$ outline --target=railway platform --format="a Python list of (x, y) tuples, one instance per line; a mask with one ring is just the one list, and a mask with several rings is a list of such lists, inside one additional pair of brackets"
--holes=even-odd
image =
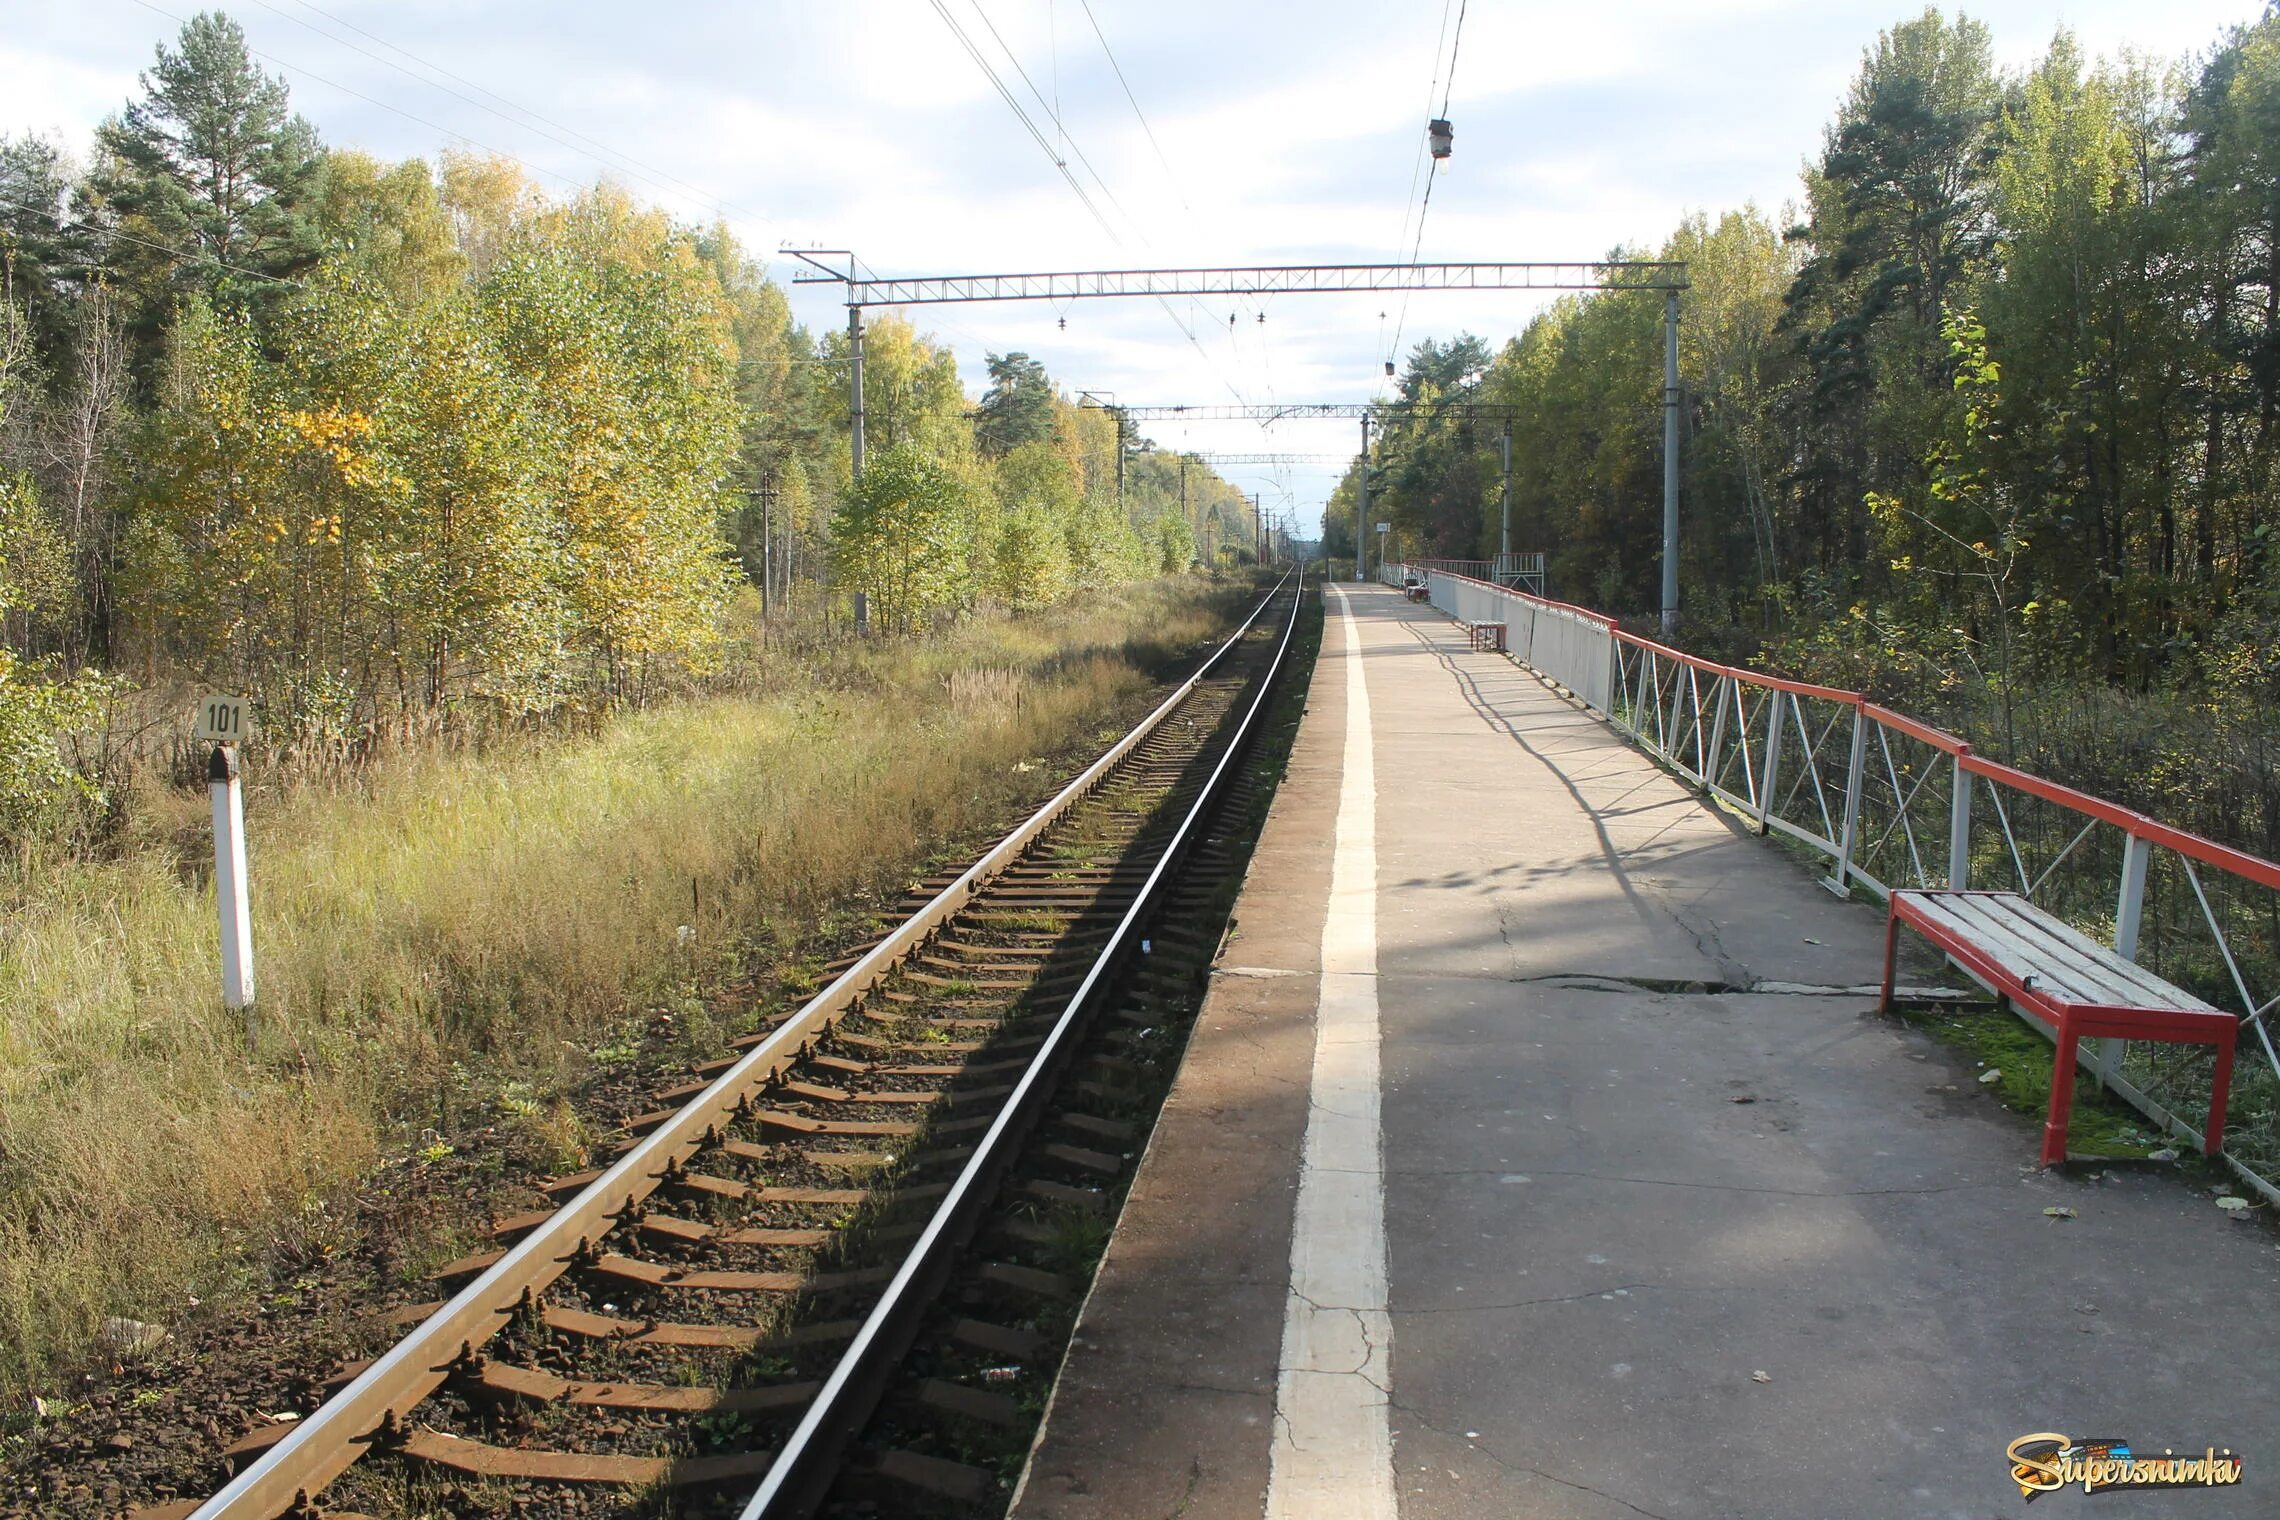
[(2039, 1171), (2032, 1123), (1986, 1100), (1967, 1057), (1874, 1016), (1884, 923), (1663, 773), (1599, 720), (1395, 589), (1335, 585), (1308, 711), (1187, 1054), (1093, 1288), (1013, 1508), (1025, 1520), (1250, 1517), (1994, 1518), (2028, 1513), (2005, 1449), (2035, 1432), (2244, 1459), (2239, 1486), (2038, 1495), (2037, 1517), (2085, 1503), (2102, 1516), (2231, 1517), (2280, 1513), (2280, 1335), (2272, 1328), (2280, 1255), (2265, 1224), (2237, 1222), (2160, 1169)]

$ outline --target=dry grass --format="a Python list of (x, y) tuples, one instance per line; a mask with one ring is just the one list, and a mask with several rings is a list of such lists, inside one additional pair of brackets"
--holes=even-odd
[(0, 1398), (21, 1395), (85, 1349), (104, 1314), (169, 1319), (193, 1295), (226, 1295), (294, 1236), (319, 1201), (416, 1133), (468, 1070), (531, 1072), (540, 1085), (648, 998), (689, 991), (810, 928), (849, 894), (899, 879), (936, 839), (992, 818), (1016, 789), (1015, 764), (1097, 728), (1148, 686), (1147, 667), (1214, 628), (1221, 602), (1198, 584), (1116, 592), (1044, 619), (986, 622), (925, 643), (831, 650), (799, 665), (772, 658), (764, 693), (689, 701), (614, 721), (593, 737), (472, 756), (442, 752), (398, 756), (350, 784), (260, 799), (250, 823), (260, 1015), (254, 1034), (219, 1006), (202, 795), (155, 792), (138, 800), (134, 840), (113, 859), (54, 867), (15, 887), (0, 938)]

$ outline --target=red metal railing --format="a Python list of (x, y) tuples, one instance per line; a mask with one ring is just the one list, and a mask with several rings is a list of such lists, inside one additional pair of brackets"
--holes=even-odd
[[(1622, 630), (1604, 615), (1422, 565), (1389, 568), (1388, 579), (1421, 575), (1436, 606), (1463, 620), (1512, 623), (1511, 653), (1578, 696), (1686, 781), (1753, 818), (1760, 832), (1788, 837), (1828, 859), (1827, 885), (1840, 892), (1862, 889), (1881, 899), (1896, 887), (2014, 888), (2123, 955), (2239, 1014), (2256, 1035), (2274, 1082), (2280, 1082), (2280, 1058), (2265, 1022), (2280, 1001), (2280, 865), (1977, 753), (1961, 737), (1869, 701), (1860, 693), (1717, 663)], [(2197, 1051), (2107, 1040), (2084, 1060), (2098, 1078), (2173, 1133), (2200, 1139), (2184, 1118), (2205, 1109), (2206, 1059)], [(2280, 1105), (2261, 1073), (2235, 1095), (2265, 1107), (2266, 1121), (2234, 1125), (2231, 1153), (2279, 1203), (2265, 1178), (2280, 1176)]]

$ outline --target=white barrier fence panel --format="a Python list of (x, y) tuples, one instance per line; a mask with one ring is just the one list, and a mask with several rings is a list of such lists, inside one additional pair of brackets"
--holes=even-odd
[[(1568, 689), (1581, 701), (1603, 714), (1611, 714), (1615, 672), (1615, 647), (1611, 619), (1444, 570), (1411, 568), (1406, 573), (1425, 582), (1433, 606), (1466, 624), (1503, 623), (1506, 629), (1506, 647), (1513, 657)], [(1394, 584), (1402, 579), (1402, 567), (1395, 567)]]

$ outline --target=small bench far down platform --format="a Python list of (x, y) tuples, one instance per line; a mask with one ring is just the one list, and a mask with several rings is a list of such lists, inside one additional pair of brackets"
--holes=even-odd
[(2115, 1038), (2208, 1045), (2217, 1052), (2203, 1151), (2214, 1156), (2221, 1148), (2239, 1021), (2103, 946), (2013, 892), (1900, 890), (1891, 892), (1880, 1012), (1892, 1009), (1898, 929), (1904, 922), (1950, 955), (1957, 964), (2055, 1033), (2056, 1047), (2041, 1162), (2047, 1167), (2064, 1161), (2080, 1039)]

